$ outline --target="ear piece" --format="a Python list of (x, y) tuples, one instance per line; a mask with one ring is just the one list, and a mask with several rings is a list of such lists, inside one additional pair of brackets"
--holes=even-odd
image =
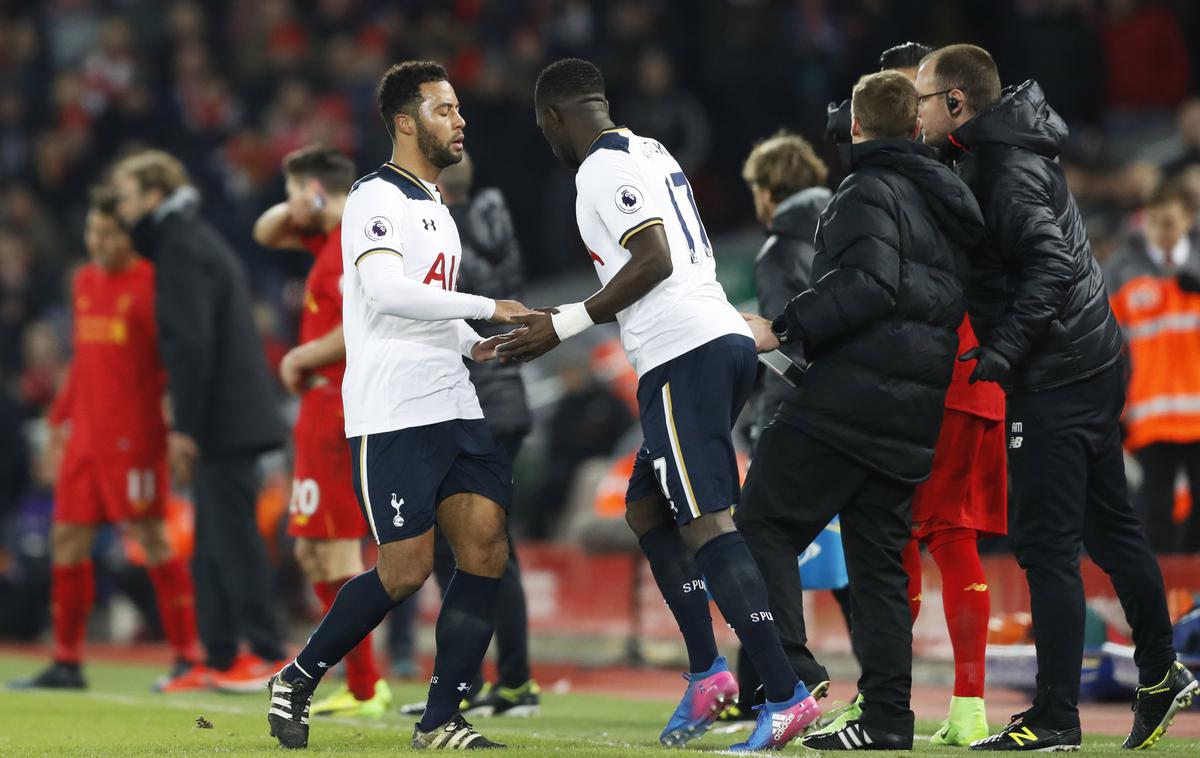
[(961, 106), (961, 102), (959, 99), (948, 93), (946, 96), (946, 105), (949, 113), (953, 116), (957, 116)]

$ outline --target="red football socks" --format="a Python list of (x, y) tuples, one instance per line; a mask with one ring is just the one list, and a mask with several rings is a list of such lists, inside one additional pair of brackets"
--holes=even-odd
[(977, 533), (972, 529), (956, 528), (933, 533), (928, 539), (930, 552), (941, 572), (943, 604), (955, 662), (955, 682), (953, 694), (957, 697), (984, 697), (984, 690), (986, 646), (990, 606), (990, 597), (986, 577), (978, 554)]
[(189, 569), (182, 558), (175, 556), (159, 564), (148, 567), (148, 572), (155, 591), (160, 619), (164, 633), (171, 645), (178, 660), (196, 663), (202, 659), (197, 638), (195, 596), (192, 578)]
[[(371, 699), (375, 693), (375, 684), (381, 677), (375, 661), (372, 645), (372, 635), (368, 635), (344, 657), (346, 685), (357, 700), (364, 701)], [(313, 583), (314, 590), (322, 603), (324, 612), (328, 613), (341, 587), (351, 576), (340, 580)]]
[(60, 662), (77, 664), (81, 662), (83, 640), (86, 632), (86, 622), (91, 610), (94, 598), (94, 578), (93, 563), (89, 560), (69, 566), (54, 565), (52, 571), (52, 609), (54, 641), (54, 660)]

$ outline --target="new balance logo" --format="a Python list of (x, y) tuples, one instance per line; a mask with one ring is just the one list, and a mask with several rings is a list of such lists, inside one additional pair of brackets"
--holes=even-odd
[(1031, 731), (1029, 727), (1025, 726), (1019, 731), (1011, 731), (1007, 734), (1014, 740), (1019, 748), (1030, 742), (1034, 742), (1038, 741), (1038, 737)]
[(750, 619), (752, 623), (755, 623), (763, 621), (773, 621), (773, 617), (770, 611), (762, 611), (758, 612), (754, 612), (750, 614)]
[(1011, 432), (1015, 434), (1016, 433), (1023, 433), (1023, 422), (1013, 422), (1011, 425)]
[(973, 583), (963, 588), (964, 591), (984, 592), (988, 592), (988, 585), (983, 583)]
[(1018, 449), (1022, 447), (1023, 441), (1023, 436), (1015, 436), (1010, 438), (1009, 445), (1009, 449)]
[(404, 518), (400, 515), (400, 509), (405, 502), (403, 498), (397, 499), (397, 494), (393, 492), (391, 495), (391, 506), (397, 511), (392, 521), (394, 527), (399, 528), (403, 527), (405, 522)]
[(426, 231), (436, 231), (436, 225), (434, 220), (428, 219), (422, 219), (423, 224)]
[(322, 669), (326, 669), (329, 668), (329, 664), (323, 661), (318, 661), (317, 666)]

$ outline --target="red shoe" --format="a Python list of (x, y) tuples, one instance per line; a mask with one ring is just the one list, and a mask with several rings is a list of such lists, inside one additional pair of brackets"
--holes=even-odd
[(183, 692), (213, 689), (215, 672), (201, 663), (177, 665), (171, 673), (157, 681), (153, 687), (153, 691), (162, 693)]
[(213, 687), (219, 691), (237, 693), (257, 692), (265, 687), (272, 676), (287, 665), (287, 661), (270, 662), (249, 653), (239, 653), (228, 670), (213, 672)]

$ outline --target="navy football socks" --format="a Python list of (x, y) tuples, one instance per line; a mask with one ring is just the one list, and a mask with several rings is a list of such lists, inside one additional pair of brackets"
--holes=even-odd
[(766, 588), (760, 572), (741, 534), (735, 531), (722, 534), (703, 545), (696, 553), (695, 562), (705, 578), (708, 588), (727, 622), (733, 627), (762, 681), (767, 699), (773, 702), (783, 702), (792, 698), (798, 678), (785, 654), (768, 607)]
[(704, 581), (685, 545), (676, 525), (671, 523), (656, 526), (640, 537), (639, 544), (648, 561), (657, 584), (682, 633), (687, 650), (691, 674), (708, 671), (718, 654)]
[(425, 711), (419, 725), (421, 731), (428, 732), (448, 722), (458, 712), (460, 700), (466, 696), (479, 669), (493, 634), (497, 592), (500, 580), (471, 574), (457, 569), (445, 592), (435, 630), (436, 652), (434, 667)]
[(310, 679), (314, 689), (326, 671), (334, 666), (375, 628), (396, 604), (384, 588), (376, 570), (373, 568), (345, 582), (339, 591), (329, 611), (293, 663), (283, 670), (283, 681), (293, 682), (298, 675)]

